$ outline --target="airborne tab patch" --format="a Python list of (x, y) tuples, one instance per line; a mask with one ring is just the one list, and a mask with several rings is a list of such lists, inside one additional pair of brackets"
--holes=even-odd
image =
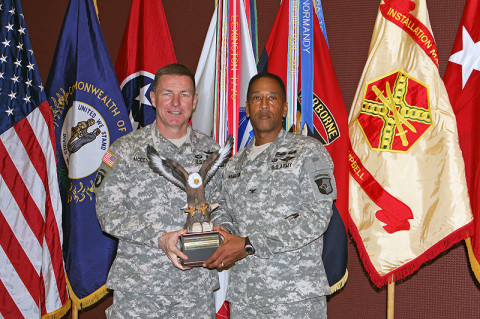
[(102, 159), (102, 161), (108, 165), (108, 166), (113, 167), (113, 166), (117, 160), (117, 157), (114, 155), (109, 151), (107, 151)]

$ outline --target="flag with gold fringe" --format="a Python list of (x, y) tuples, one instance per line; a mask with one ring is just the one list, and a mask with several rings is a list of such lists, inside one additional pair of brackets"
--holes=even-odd
[(465, 6), (460, 24), (444, 76), (444, 80), (457, 121), (460, 146), (465, 164), (465, 171), (471, 206), (474, 219), (474, 235), (466, 240), (471, 267), (476, 278), (480, 282), (480, 152), (480, 141), (478, 125), (480, 121), (480, 22), (478, 18), (480, 14), (480, 0), (467, 0)]
[(425, 0), (383, 0), (380, 5), (369, 50), (369, 55), (354, 100), (349, 117), (349, 129), (351, 144), (350, 159), (350, 230), (370, 279), (378, 287), (410, 275), (422, 265), (456, 243), (472, 234), (472, 217), (465, 178), (464, 164), (458, 142), (456, 122), (445, 87), (438, 70), (438, 52), (432, 32)]
[(71, 0), (66, 13), (45, 89), (52, 108), (57, 142), (57, 168), (63, 207), (63, 221), (64, 239), (63, 252), (71, 299), (79, 309), (87, 307), (107, 295), (106, 282), (107, 275), (116, 253), (117, 242), (113, 238), (103, 234), (96, 216), (94, 191), (95, 180), (99, 166), (108, 148), (116, 139), (132, 130), (130, 122), (100, 26), (93, 0)]

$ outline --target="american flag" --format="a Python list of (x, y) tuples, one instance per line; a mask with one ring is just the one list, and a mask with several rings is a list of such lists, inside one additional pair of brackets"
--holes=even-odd
[(104, 156), (102, 160), (108, 165), (111, 167), (113, 167), (113, 166), (117, 159), (118, 158), (109, 151), (107, 151)]
[(55, 312), (60, 315), (68, 310), (70, 304), (67, 292), (62, 254), (61, 203), (56, 173), (55, 142), (52, 114), (48, 105), (31, 46), (21, 6), (19, 0), (1, 1), (0, 6), (0, 200), (0, 318), (39, 318), (44, 315)]

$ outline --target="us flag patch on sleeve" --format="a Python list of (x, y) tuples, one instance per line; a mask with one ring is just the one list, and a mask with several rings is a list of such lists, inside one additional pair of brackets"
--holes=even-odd
[(102, 160), (102, 161), (108, 165), (108, 166), (113, 167), (113, 166), (117, 160), (117, 157), (110, 152), (111, 151), (107, 151), (104, 156)]

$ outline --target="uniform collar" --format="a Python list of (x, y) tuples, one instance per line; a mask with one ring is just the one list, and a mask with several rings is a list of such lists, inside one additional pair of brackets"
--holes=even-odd
[(252, 150), (255, 143), (255, 137), (251, 140), (242, 153), (241, 157), (239, 162), (243, 165), (243, 163), (259, 161), (262, 162), (268, 161), (266, 160), (274, 156), (278, 145), (281, 144), (287, 135), (287, 132), (282, 128), (277, 136), (274, 141), (270, 144), (268, 148), (261, 153), (254, 159), (252, 161), (248, 161), (248, 155)]
[(167, 148), (168, 151), (176, 151), (183, 150), (188, 147), (189, 148), (196, 144), (198, 140), (198, 136), (193, 128), (190, 127), (190, 134), (182, 145), (178, 147), (160, 133), (156, 125), (156, 121), (150, 125), (149, 129), (155, 145), (155, 147), (162, 148)]

